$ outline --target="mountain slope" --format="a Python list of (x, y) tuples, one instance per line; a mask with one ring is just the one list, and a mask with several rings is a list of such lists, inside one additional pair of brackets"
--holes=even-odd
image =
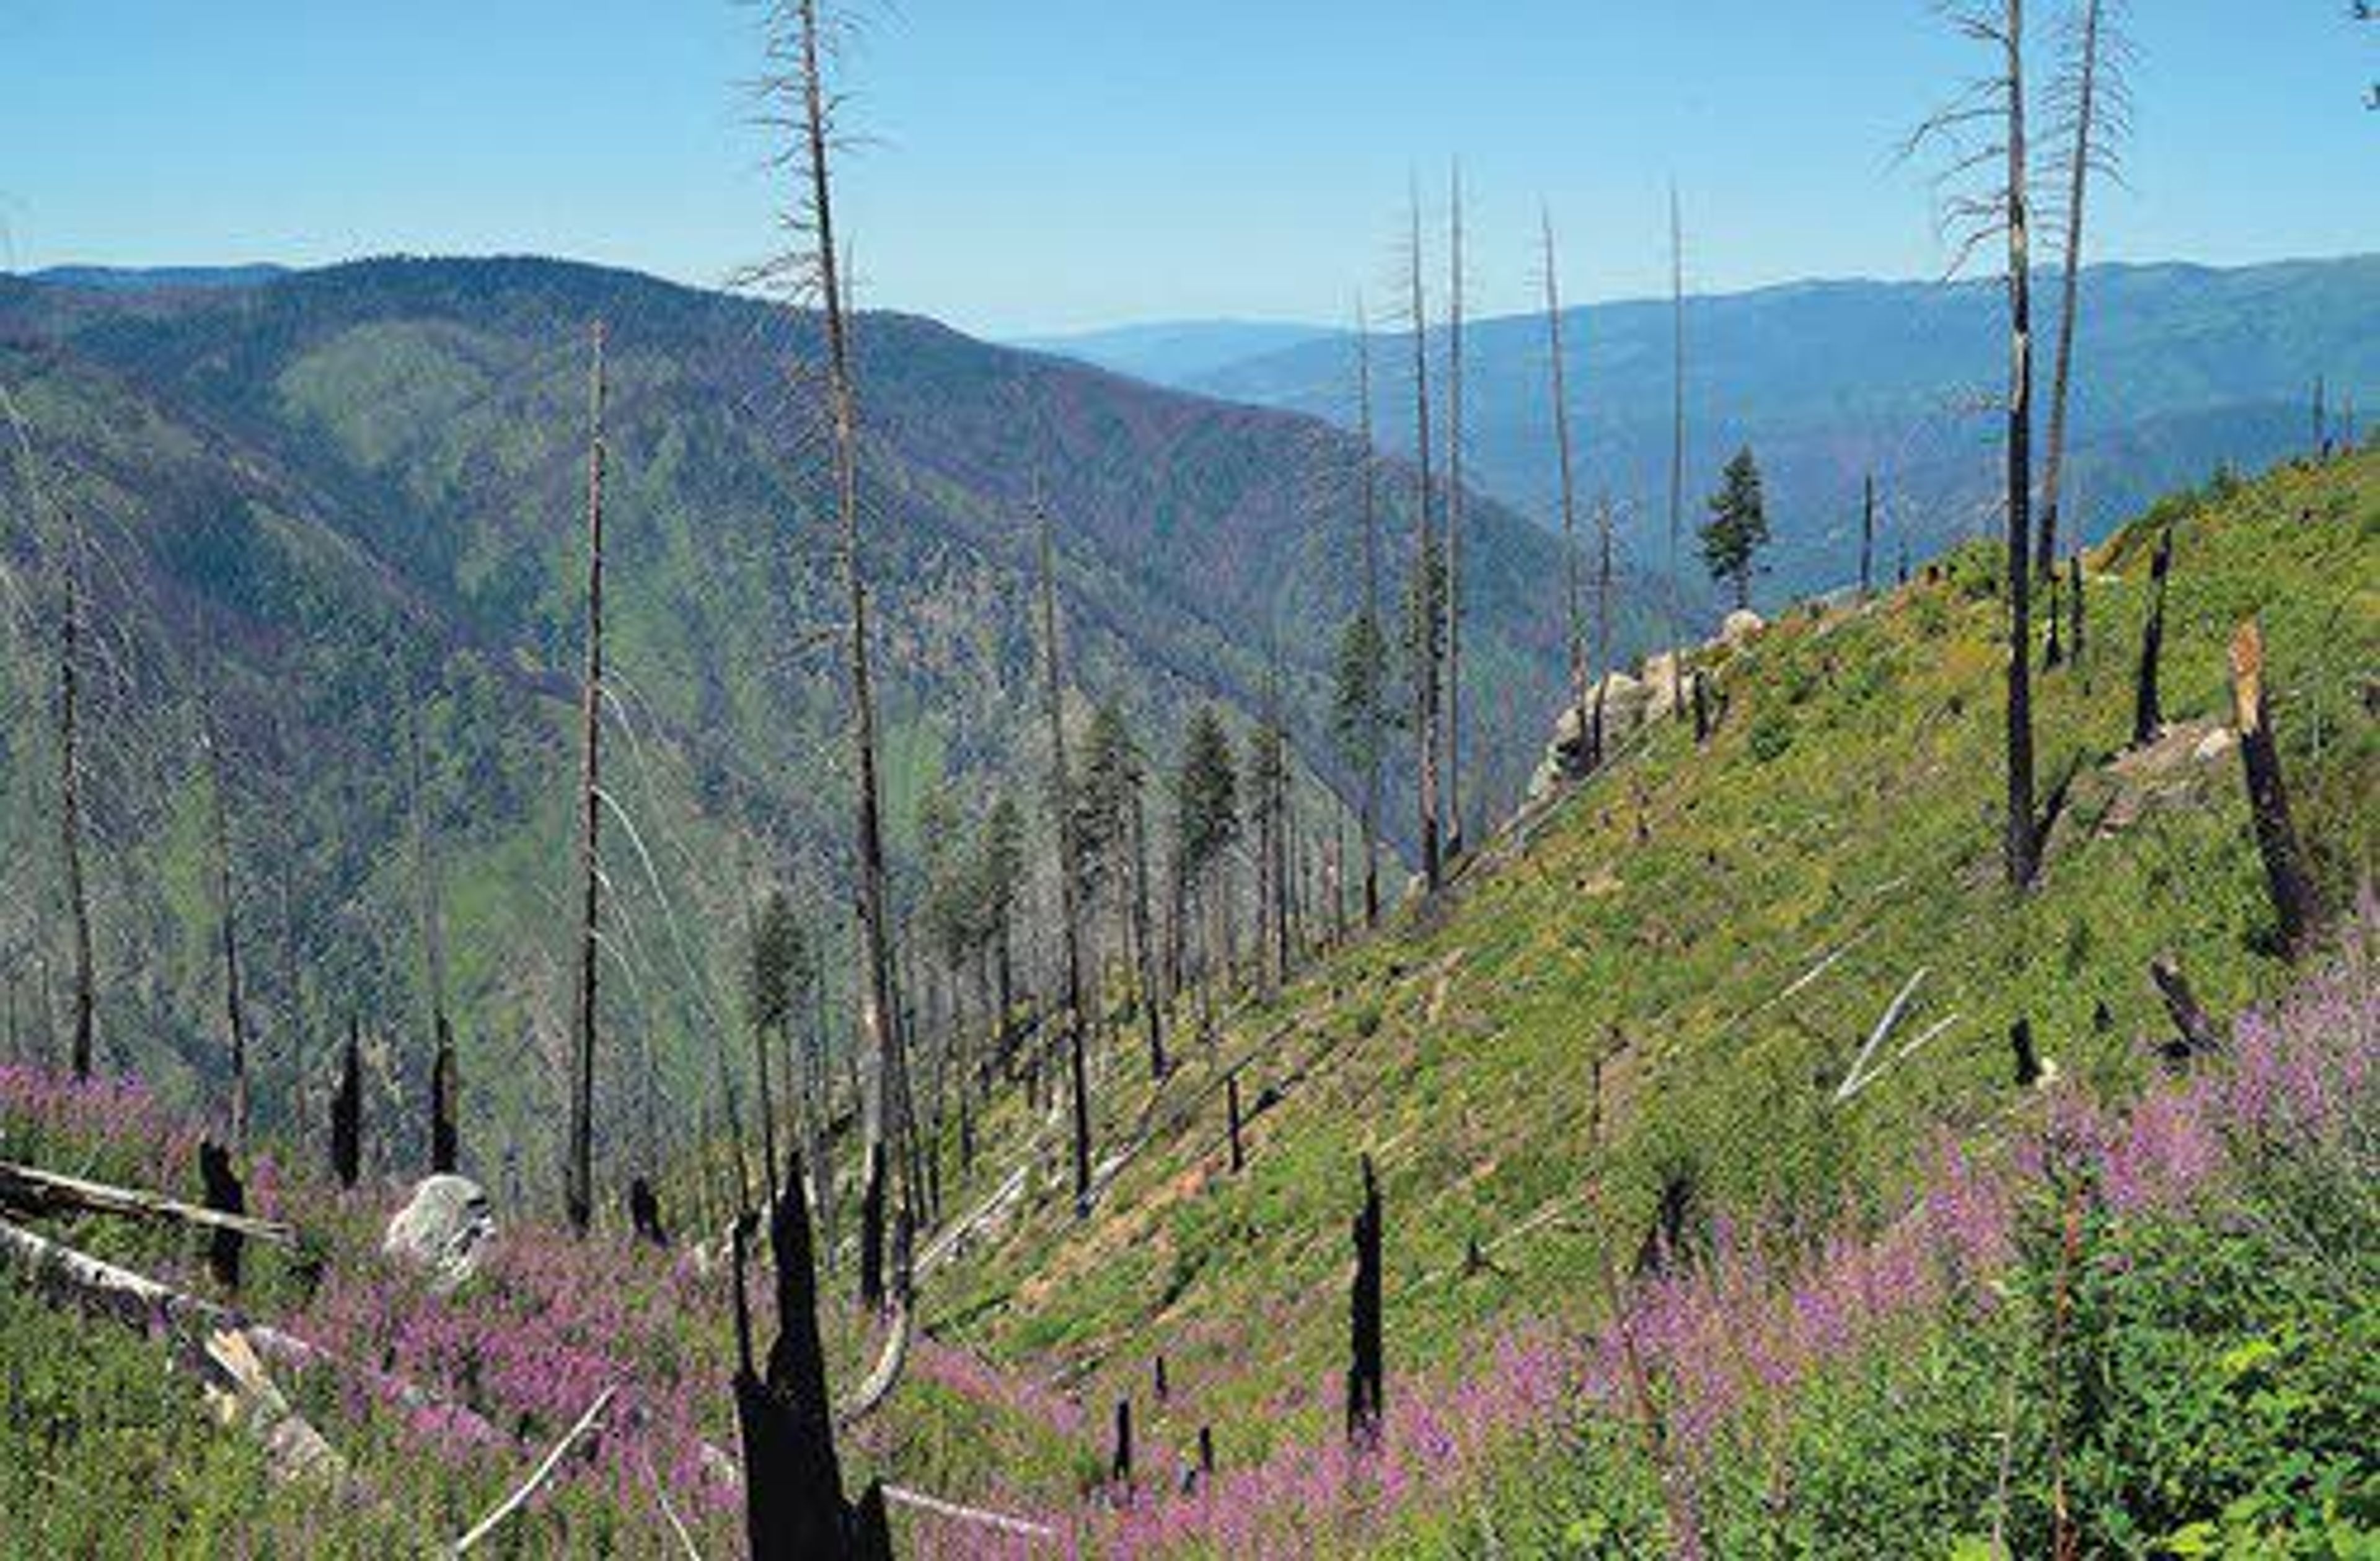
[[(42, 551), (71, 512), (91, 530), (97, 615), (112, 647), (90, 790), (103, 799), (101, 915), (108, 982), (103, 1023), (122, 1064), (180, 1060), (162, 1077), (188, 1095), (219, 1056), (207, 768), (198, 762), (192, 700), (210, 684), (230, 738), (230, 802), (273, 1112), (326, 1086), (327, 1037), (352, 1012), (368, 1021), (382, 1111), (419, 1091), (421, 988), (407, 784), (407, 709), (422, 701), (428, 805), (448, 863), (473, 1162), (543, 1164), (536, 1122), (552, 1083), (530, 1061), (557, 1044), (572, 701), (580, 628), (586, 322), (611, 324), (609, 648), (614, 669), (615, 1035), (659, 1054), (649, 1084), (607, 1069), (608, 1110), (638, 1119), (637, 1090), (675, 1101), (689, 1124), (718, 1032), (735, 1023), (741, 903), (760, 877), (795, 882), (821, 939), (837, 938), (844, 789), (832, 527), (820, 524), (814, 398), (785, 374), (813, 323), (634, 275), (537, 260), (364, 262), (222, 292), (99, 293), (0, 281), (0, 376), (26, 413), (34, 462), (6, 486), (14, 701), (0, 780), (13, 794), (9, 970), (30, 992), (57, 925)], [(1159, 392), (1107, 374), (975, 343), (924, 320), (869, 314), (858, 326), (868, 433), (864, 478), (895, 841), (907, 856), (920, 797), (949, 780), (974, 812), (1002, 785), (1031, 798), (1041, 764), (1025, 594), (1028, 503), (1038, 482), (1056, 523), (1077, 701), (1123, 699), (1159, 767), (1195, 702), (1253, 712), (1277, 644), (1286, 707), (1311, 770), (1336, 773), (1322, 732), (1330, 639), (1354, 599), (1352, 448), (1307, 420)], [(1551, 545), (1523, 520), (1483, 503), (1474, 533), (1473, 663), (1479, 795), (1517, 791), (1559, 678)], [(55, 485), (57, 504), (36, 518), (29, 480)]]
[[(1855, 574), (1861, 477), (1876, 473), (1887, 509), (1878, 529), (1886, 569), (1902, 540), (1915, 558), (1988, 527), (1997, 431), (1985, 411), (2003, 354), (1998, 284), (1981, 280), (1954, 285), (1823, 281), (1687, 300), (1689, 454), (1681, 567), (1698, 575), (1693, 534), (1726, 457), (1748, 442), (1763, 462), (1777, 539), (1767, 600), (1840, 585)], [(2380, 345), (2368, 322), (2380, 313), (2380, 255), (2222, 270), (2180, 264), (2095, 266), (2084, 272), (2068, 503), (2093, 537), (2168, 489), (2201, 480), (2220, 463), (2252, 468), (2309, 445), (2313, 381), (2326, 376), (2330, 410), (2380, 405)], [(1658, 565), (1667, 558), (1672, 317), (1666, 300), (1578, 307), (1566, 312), (1574, 416), (1588, 492), (1607, 486), (1622, 503), (1622, 535), (1634, 558)], [(1543, 321), (1509, 316), (1468, 324), (1470, 467), (1488, 489), (1539, 517), (1555, 513)], [(1192, 382), (1207, 393), (1353, 421), (1353, 348), (1342, 335), (1233, 364)], [(1390, 381), (1380, 405), (1393, 407), (1409, 350), (1384, 341), (1375, 357)], [(1383, 429), (1393, 448), (1410, 448), (1410, 428), (1391, 417)], [(2046, 406), (2048, 364), (2036, 353), (2040, 402)], [(2036, 325), (2048, 342), (2055, 314)]]
[[(992, 1211), (919, 1247), (924, 1330), (887, 1405), (840, 1436), (845, 1484), (887, 1481), (902, 1555), (2031, 1555), (2070, 1523), (2082, 1554), (2364, 1555), (2380, 1525), (2370, 1386), (2380, 1231), (2370, 1130), (2380, 1079), (2371, 865), (2380, 738), (2364, 688), (2380, 647), (2380, 454), (2169, 500), (2094, 554), (2086, 649), (2041, 681), (2046, 756), (2077, 765), (2036, 893), (2012, 902), (1996, 875), (1994, 570), (1973, 549), (1887, 600), (1805, 612), (1701, 658), (1724, 698), (1708, 744), (1665, 722), (1498, 845), (1442, 905), (1322, 960), (1275, 1006), (1241, 1008), (1147, 1093), (1130, 1048), (1100, 1054), (1109, 1165), (1096, 1207), (1079, 1216), (1038, 1116), (1005, 1090), (971, 1169), (949, 1154), (951, 1207)], [(56, 1308), (11, 1220), (0, 1259), (0, 1351), (19, 1412), (0, 1420), (0, 1547), (78, 1553), (165, 1547), (376, 1555), (441, 1545), (496, 1503), (601, 1394), (615, 1411), (504, 1533), (522, 1553), (732, 1554), (740, 1533), (734, 1290), (712, 1246), (664, 1252), (614, 1227), (577, 1240), (511, 1211), (480, 1273), (448, 1294), (380, 1254), (401, 1181), (340, 1193), (271, 1144), (249, 1163), (255, 1212), (295, 1224), (302, 1247), (251, 1246), (241, 1307), (321, 1353), (271, 1367), (370, 1498), (328, 1502), (200, 1400), (188, 1337)], [(2262, 614), (2283, 764), (2334, 923), (2305, 969), (2278, 960), (2224, 716), (2223, 641), (2245, 613)], [(0, 1066), (0, 1125), (16, 1156), (167, 1188), (187, 1178), (198, 1128), (133, 1082), (84, 1084)], [(1375, 1446), (1351, 1453), (1339, 1410), (1357, 1154), (1375, 1162), (1384, 1196), (1387, 1420)], [(2163, 527), (2175, 537), (2164, 736), (2122, 753), (2147, 553)], [(45, 1235), (212, 1295), (187, 1230), (38, 1211)], [(2143, 965), (2170, 956), (2218, 1016), (2272, 999), (2180, 1064)], [(874, 1337), (848, 1302), (848, 1263), (820, 1305), (836, 1387), (849, 1389)], [(1229, 1166), (1219, 1093), (1232, 1071), (1245, 1099), (1245, 1170)], [(2003, 1023), (2029, 1017), (2048, 1073), (2017, 1080)], [(1905, 1015), (1847, 1091), (1855, 1055), (1888, 1005)], [(1130, 1468), (1110, 1461), (1116, 1404), (1133, 1407)], [(662, 1188), (668, 1208), (701, 1207), (685, 1163)]]
[[(1949, 1144), (1989, 1156), (2034, 1096), (2012, 1083), (2009, 1027), (2021, 1017), (2074, 1098), (2119, 1104), (2151, 1084), (2168, 1024), (2147, 968), (2168, 955), (2221, 1015), (2285, 989), (2235, 750), (2215, 738), (2228, 714), (2223, 647), (2242, 617), (2260, 614), (2291, 800), (2328, 902), (2345, 919), (2379, 842), (2380, 731), (2361, 691), (2380, 646), (2380, 455), (2166, 502), (2093, 554), (2085, 654), (2036, 684), (2044, 775), (2065, 793), (2037, 891), (2013, 903), (2000, 881), (1995, 825), (2000, 666), (1992, 559), (1978, 548), (1883, 603), (1791, 614), (1737, 650), (1706, 651), (1725, 708), (1708, 747), (1665, 722), (1615, 768), (1560, 801), (1437, 914), (1327, 962), (1275, 1007), (1245, 1009), (1135, 1116), (1154, 1125), (1088, 1221), (1075, 1220), (1055, 1183), (990, 1235), (929, 1319), (935, 1333), (1031, 1382), (1062, 1385), (1094, 1414), (1127, 1396), (1147, 1410), (1149, 1361), (1164, 1357), (1173, 1391), (1142, 1435), (1174, 1449), (1211, 1423), (1227, 1470), (1262, 1465), (1288, 1505), (1338, 1441), (1337, 1382), (1345, 1359), (1346, 1234), (1360, 1154), (1378, 1165), (1386, 1207), (1390, 1397), (1415, 1393), (1459, 1440), (1465, 1408), (1454, 1386), (1489, 1374), (1492, 1340), (1573, 1335), (1607, 1310), (1607, 1263), (1631, 1269), (1665, 1217), (1694, 1251), (1729, 1239), (1789, 1269), (1840, 1224), (1872, 1232)], [(2164, 673), (2168, 734), (2147, 753), (2125, 753), (2151, 541), (2168, 524), (2177, 540)], [(1838, 1098), (1866, 1035), (1914, 979), (1900, 1023), (1848, 1103)], [(1228, 1168), (1221, 1080), (1232, 1072), (1247, 1108), (1245, 1173)]]

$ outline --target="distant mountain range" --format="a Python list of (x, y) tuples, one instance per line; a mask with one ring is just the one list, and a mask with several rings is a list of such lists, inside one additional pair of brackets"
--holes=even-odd
[(1330, 328), (1285, 322), (1208, 320), (1139, 324), (1050, 336), (1020, 338), (1008, 345), (1062, 357), (1172, 388), (1196, 389), (1202, 380), (1245, 361), (1341, 334)]
[[(1681, 568), (1694, 572), (1694, 531), (1726, 456), (1747, 442), (1763, 462), (1777, 538), (1768, 599), (1841, 583), (1854, 569), (1861, 478), (1874, 471), (1885, 496), (1887, 550), (1905, 539), (1916, 556), (1991, 523), (1998, 426), (1987, 410), (2002, 391), (2001, 284), (1810, 282), (1687, 301), (1689, 449)], [(2311, 399), (2320, 376), (2334, 417), (2351, 405), (2380, 411), (2380, 254), (2222, 269), (2180, 264), (2098, 266), (2083, 273), (2069, 508), (2097, 536), (2151, 497), (2228, 462), (2253, 466), (2311, 442)], [(1588, 495), (1608, 489), (1621, 504), (1622, 542), (1651, 568), (1667, 563), (1672, 314), (1666, 299), (1584, 306), (1566, 311), (1573, 418)], [(1557, 513), (1543, 319), (1516, 316), (1472, 321), (1467, 329), (1466, 474), (1524, 512), (1548, 521)], [(1354, 423), (1354, 352), (1349, 333), (1314, 328), (1301, 340), (1213, 367), (1169, 369), (1159, 354), (1136, 371), (1185, 390)], [(1375, 338), (1376, 404), (1389, 447), (1411, 451), (1410, 337)], [(2056, 319), (2054, 276), (2045, 274), (2035, 295), (2037, 393), (2046, 410)], [(1191, 328), (1220, 346), (1228, 329)]]

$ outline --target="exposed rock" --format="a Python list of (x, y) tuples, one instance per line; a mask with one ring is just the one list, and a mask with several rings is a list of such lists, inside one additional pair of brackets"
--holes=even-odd
[(1766, 623), (1760, 615), (1746, 609), (1738, 609), (1729, 613), (1723, 621), (1719, 638), (1730, 647), (1738, 647), (1765, 629)]
[(487, 1193), (477, 1183), (457, 1175), (438, 1174), (419, 1181), (407, 1204), (391, 1219), (383, 1244), (383, 1253), (431, 1275), (433, 1289), (443, 1293), (457, 1287), (475, 1272), (498, 1231)]

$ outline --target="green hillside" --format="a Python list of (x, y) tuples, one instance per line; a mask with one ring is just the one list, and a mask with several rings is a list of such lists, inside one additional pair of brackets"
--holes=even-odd
[[(2293, 979), (2277, 954), (2235, 750), (2195, 755), (2228, 717), (2223, 647), (2241, 618), (2263, 617), (2292, 801), (2330, 904), (2345, 912), (2374, 865), (2380, 747), (2365, 696), (2380, 638), (2380, 459), (2370, 455), (2166, 500), (2091, 555), (2085, 653), (2036, 684), (2044, 775), (2066, 790), (2038, 889), (2012, 903), (1998, 859), (1999, 675), (1995, 561), (1981, 548), (1945, 558), (1928, 579), (1875, 604), (1793, 611), (1740, 649), (1708, 655), (1726, 712), (1706, 747), (1671, 724), (1498, 848), (1446, 908), (1327, 963), (1274, 1006), (1245, 1010), (1144, 1108), (1154, 1128), (1086, 1224), (1048, 1193), (935, 1290), (935, 1331), (1102, 1408), (1119, 1396), (1147, 1400), (1149, 1362), (1162, 1354), (1180, 1399), (1160, 1439), (1213, 1424), (1227, 1468), (1335, 1435), (1355, 1162), (1372, 1156), (1389, 1209), (1387, 1349), (1425, 1397), (1480, 1371), (1489, 1342), (1522, 1324), (1575, 1330), (1607, 1309), (1603, 1264), (1633, 1265), (1667, 1188), (1685, 1188), (1684, 1227), (1699, 1245), (1716, 1220), (1766, 1232), (1779, 1263), (1840, 1220), (1864, 1229), (1900, 1207), (1934, 1161), (1937, 1132), (1988, 1155), (2026, 1111), (2006, 1035), (2018, 1018), (2077, 1097), (2119, 1103), (2155, 1081), (2168, 1022), (2147, 969), (2169, 954), (2217, 1014), (2277, 996)], [(2148, 753), (2126, 754), (2150, 542), (2167, 526), (2177, 538), (2163, 684), (2169, 734)], [(1835, 1100), (1868, 1031), (1916, 973), (1925, 972), (1871, 1084)], [(1228, 1173), (1220, 1076), (1235, 1071), (1250, 1108), (1245, 1174)]]
[[(215, 703), (267, 1118), (312, 1120), (349, 1016), (366, 1027), (377, 1155), (415, 1159), (427, 1035), (408, 755), (418, 705), (425, 812), (448, 882), (469, 1165), (542, 1180), (565, 983), (561, 938), (582, 609), (586, 326), (610, 323), (609, 628), (614, 977), (607, 1021), (627, 1060), (604, 1075), (606, 1118), (685, 1123), (716, 1085), (712, 1053), (740, 1019), (740, 927), (764, 881), (792, 886), (818, 944), (844, 938), (844, 757), (832, 527), (820, 523), (816, 398), (789, 367), (815, 346), (813, 321), (619, 272), (528, 260), (370, 261), (221, 288), (54, 286), (0, 278), (0, 375), (27, 424), (0, 484), (0, 560), (9, 584), (0, 787), (10, 794), (0, 967), (28, 1014), (63, 962), (55, 827), (52, 649), (67, 515), (81, 528), (103, 670), (91, 688), (103, 1059), (196, 1102), (221, 1082), (223, 1047), (208, 769), (196, 744), (200, 695)], [(887, 781), (904, 904), (914, 903), (919, 801), (946, 785), (972, 817), (1000, 791), (1032, 803), (1043, 764), (1028, 615), (1029, 502), (1038, 481), (1056, 525), (1075, 717), (1119, 700), (1160, 766), (1198, 702), (1253, 718), (1275, 652), (1308, 818), (1332, 819), (1349, 782), (1327, 732), (1330, 645), (1356, 594), (1354, 446), (1312, 421), (1179, 395), (965, 338), (922, 319), (870, 314), (861, 322), (868, 566), (877, 577)], [(1555, 550), (1533, 526), (1482, 503), (1469, 539), (1471, 805), (1509, 805), (1528, 770), (1559, 675)], [(1410, 484), (1389, 468), (1383, 518), (1393, 571)]]
[[(1128, 1037), (1098, 1057), (1104, 1166), (1089, 1215), (1074, 1212), (1055, 1134), (1013, 1089), (995, 1092), (971, 1168), (944, 1144), (946, 1216), (920, 1242), (920, 1330), (892, 1398), (844, 1437), (846, 1474), (892, 1482), (903, 1555), (2002, 1555), (2044, 1552), (2062, 1506), (2086, 1554), (2366, 1555), (2380, 1527), (2373, 1337), (2373, 859), (2380, 755), (2367, 689), (2380, 649), (2380, 456), (2362, 454), (2166, 500), (2092, 555), (2084, 647), (2040, 681), (2044, 765), (2064, 793), (2040, 886), (2012, 902), (1997, 861), (1998, 608), (1988, 556), (1956, 553), (1878, 601), (1803, 611), (1701, 660), (1720, 696), (1708, 742), (1666, 720), (1492, 843), (1439, 904), (1320, 960), (1274, 1004), (1243, 1002), (1153, 1090)], [(160, 1341), (59, 1313), (17, 1283), (0, 1289), (11, 1404), (0, 1425), (0, 1547), (387, 1554), (461, 1532), (609, 1386), (624, 1408), (497, 1543), (501, 1554), (729, 1554), (738, 1523), (729, 1286), (714, 1248), (570, 1240), (510, 1206), (489, 1266), (449, 1297), (375, 1255), (399, 1181), (330, 1191), (303, 1144), (273, 1143), (251, 1165), (253, 1210), (297, 1227), (297, 1251), (252, 1251), (242, 1305), (325, 1356), (286, 1375), (294, 1401), (346, 1462), (334, 1502), (208, 1418)], [(141, 1185), (184, 1186), (197, 1131), (147, 1089), (0, 1066), (0, 1131), (14, 1156)], [(2227, 721), (2224, 644), (2249, 614), (2262, 618), (2282, 763), (2331, 924), (2303, 967), (2279, 957)], [(1341, 1423), (1349, 1218), (1365, 1155), (1382, 1189), (1389, 1419), (1372, 1452), (1350, 1455)], [(2168, 529), (2175, 542), (2159, 741), (2126, 751), (2149, 548)], [(208, 1295), (188, 1234), (85, 1217), (46, 1230)], [(2172, 960), (2229, 1033), (2215, 1055), (2167, 1063), (2172, 1028), (2145, 972)], [(837, 1280), (821, 1312), (842, 1392), (873, 1348)], [(2018, 1083), (2006, 1026), (2030, 1020), (2046, 1076)], [(1111, 1408), (1137, 1410), (1133, 1472), (1111, 1470)], [(1245, 1168), (1230, 1167), (1224, 1076), (1239, 1080)], [(1855, 1075), (1855, 1055), (1889, 1005), (1900, 1024)], [(662, 1188), (669, 1208), (696, 1206), (684, 1161)], [(1199, 1430), (1212, 1431), (1216, 1473), (1190, 1476)]]

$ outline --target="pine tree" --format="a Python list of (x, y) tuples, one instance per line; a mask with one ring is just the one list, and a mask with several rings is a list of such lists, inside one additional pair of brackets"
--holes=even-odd
[[(1228, 895), (1217, 893), (1217, 883), (1228, 850), (1238, 840), (1240, 825), (1236, 767), (1230, 741), (1219, 714), (1209, 706), (1200, 706), (1191, 718), (1175, 781), (1176, 857), (1184, 889), (1203, 916), (1223, 914)], [(1229, 958), (1229, 930), (1220, 937), (1220, 950), (1209, 944), (1205, 962), (1208, 976), (1219, 955)]]
[(1712, 580), (1730, 585), (1737, 609), (1748, 609), (1751, 579), (1757, 569), (1757, 554), (1769, 541), (1762, 478), (1749, 446), (1740, 449), (1724, 468), (1721, 490), (1709, 500), (1710, 520), (1699, 530), (1704, 560)]

